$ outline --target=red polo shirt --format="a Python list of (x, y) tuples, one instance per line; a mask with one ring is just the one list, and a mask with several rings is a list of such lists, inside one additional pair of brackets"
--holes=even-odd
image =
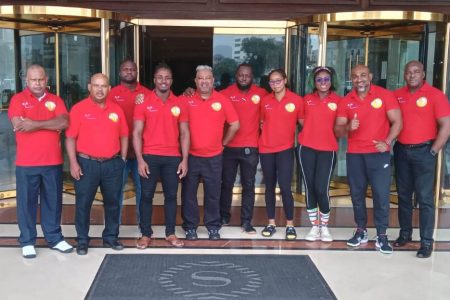
[(70, 112), (70, 125), (66, 132), (66, 136), (76, 139), (76, 151), (85, 154), (96, 157), (112, 157), (121, 151), (120, 144), (120, 137), (128, 137), (128, 128), (125, 116), (120, 106), (110, 101), (106, 101), (104, 109), (102, 108), (89, 97), (73, 106)]
[(394, 91), (402, 112), (403, 122), (403, 128), (398, 137), (398, 142), (405, 144), (418, 144), (433, 140), (436, 138), (438, 130), (437, 121), (440, 118), (450, 116), (450, 107), (446, 96), (439, 90), (431, 86), (425, 81), (424, 82), (423, 86), (414, 93), (410, 93), (408, 87), (406, 86)]
[(298, 137), (299, 144), (321, 151), (338, 151), (338, 146), (337, 139), (334, 134), (334, 126), (337, 113), (337, 108), (341, 99), (335, 92), (330, 92), (328, 96), (321, 100), (318, 93), (314, 92), (305, 96), (303, 101), (300, 102), (300, 118), (304, 120), (303, 128)]
[(392, 92), (378, 86), (372, 84), (368, 93), (364, 100), (360, 99), (355, 90), (353, 90), (342, 99), (338, 106), (337, 117), (344, 117), (350, 120), (354, 118), (355, 112), (360, 122), (358, 130), (349, 131), (348, 136), (348, 153), (374, 153), (378, 152), (373, 142), (374, 140), (381, 141), (385, 141), (388, 135), (390, 128), (390, 123), (386, 113), (393, 109), (399, 109), (399, 105)]
[[(137, 95), (142, 94), (147, 95), (151, 93), (151, 91), (137, 82), (136, 90), (132, 91), (122, 84), (117, 85), (116, 87), (112, 88), (108, 96), (108, 100), (110, 100), (118, 104), (122, 109), (124, 113), (126, 118), (129, 130), (130, 142), (131, 138), (133, 130), (133, 116), (135, 104), (135, 100)], [(128, 155), (126, 155), (130, 158), (134, 158), (135, 156), (131, 141), (129, 144)]]
[(250, 89), (246, 92), (241, 91), (235, 83), (220, 92), (230, 100), (239, 117), (240, 127), (233, 139), (226, 145), (229, 147), (258, 147), (260, 112), (260, 104), (262, 99), (267, 93), (265, 90), (255, 85), (251, 85)]
[(144, 154), (149, 154), (167, 156), (181, 156), (179, 138), (179, 122), (187, 122), (187, 116), (185, 111), (177, 97), (170, 93), (169, 97), (165, 103), (153, 92), (145, 96), (144, 103), (135, 105), (134, 116), (134, 120), (139, 120), (144, 122), (142, 152)]
[[(31, 132), (16, 132), (16, 141), (17, 145), (16, 166), (45, 166), (58, 165), (63, 163), (62, 151), (60, 141), (60, 132), (53, 130), (39, 130)], [(25, 90), (13, 96), (11, 100), (7, 116), (11, 119), (15, 117), (22, 117), (37, 121), (43, 121), (52, 119), (58, 116), (68, 114), (63, 100), (59, 97), (47, 92), (41, 100), (37, 100), (27, 88)]]
[(179, 97), (187, 107), (188, 120), (190, 129), (190, 135), (191, 141), (189, 154), (202, 157), (211, 157), (222, 153), (223, 147), (222, 142), (225, 123), (232, 123), (238, 121), (238, 116), (229, 100), (219, 92), (213, 91), (212, 95), (208, 99), (204, 100), (197, 94), (191, 97)]
[(296, 126), (297, 122), (300, 118), (300, 107), (303, 100), (300, 96), (286, 89), (286, 95), (279, 102), (275, 97), (274, 93), (267, 95), (262, 99), (261, 108), (262, 131), (259, 140), (259, 153), (273, 153), (282, 151), (294, 147)]

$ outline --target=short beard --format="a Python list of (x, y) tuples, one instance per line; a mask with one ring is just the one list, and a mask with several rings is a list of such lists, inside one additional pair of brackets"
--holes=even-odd
[(236, 82), (236, 84), (239, 90), (244, 91), (248, 90), (248, 88), (249, 90), (252, 84), (250, 81), (250, 83), (246, 85), (242, 85), (238, 82)]
[(127, 84), (133, 84), (137, 82), (137, 78), (131, 79), (127, 80), (129, 79), (124, 78), (120, 78), (120, 81)]

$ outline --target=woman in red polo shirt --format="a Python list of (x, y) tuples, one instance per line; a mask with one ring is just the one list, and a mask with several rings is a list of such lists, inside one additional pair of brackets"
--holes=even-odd
[(298, 148), (303, 179), (305, 185), (307, 210), (312, 227), (305, 239), (309, 241), (321, 240), (325, 242), (331, 242), (333, 239), (327, 227), (330, 213), (329, 192), (329, 186), (336, 159), (336, 152), (338, 149), (338, 144), (333, 130), (336, 118), (337, 108), (340, 98), (334, 91), (336, 78), (334, 70), (329, 67), (316, 67), (312, 72), (310, 76), (309, 84), (313, 88), (313, 92), (305, 96), (300, 108), (301, 116), (300, 122), (303, 128), (298, 137), (299, 146)]
[(293, 218), (294, 206), (291, 185), (293, 173), (294, 159), (294, 146), (296, 125), (300, 118), (300, 106), (303, 99), (299, 96), (286, 88), (287, 78), (284, 70), (278, 69), (269, 72), (269, 83), (273, 92), (262, 99), (261, 106), (261, 134), (259, 140), (259, 148), (260, 158), (265, 184), (265, 197), (267, 213), (269, 221), (267, 226), (262, 230), (262, 235), (266, 237), (270, 237), (276, 232), (275, 213), (275, 191), (277, 180), (281, 191), (283, 205), (286, 217), (286, 240), (295, 240), (297, 236), (293, 223)]

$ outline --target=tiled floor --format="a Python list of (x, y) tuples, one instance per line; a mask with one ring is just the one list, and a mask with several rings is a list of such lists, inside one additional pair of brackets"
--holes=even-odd
[[(299, 239), (294, 242), (284, 242), (283, 213), (281, 208), (277, 208), (277, 219), (280, 228), (272, 239), (263, 238), (259, 233), (266, 222), (265, 209), (259, 205), (255, 209), (254, 223), (258, 231), (257, 235), (249, 235), (241, 232), (239, 225), (239, 206), (233, 207), (233, 217), (230, 225), (221, 229), (222, 240), (213, 242), (208, 241), (206, 231), (203, 227), (199, 228), (199, 241), (186, 243), (185, 247), (181, 249), (170, 248), (164, 238), (164, 230), (161, 206), (156, 206), (154, 211), (155, 239), (151, 248), (144, 250), (134, 249), (135, 239), (140, 235), (134, 219), (134, 205), (126, 205), (124, 213), (120, 236), (126, 247), (123, 251), (119, 252), (109, 249), (101, 248), (101, 237), (103, 214), (101, 205), (94, 205), (91, 230), (92, 242), (87, 256), (79, 256), (74, 253), (62, 254), (47, 248), (40, 229), (36, 259), (23, 259), (17, 242), (18, 230), (15, 218), (15, 207), (6, 205), (0, 209), (0, 268), (2, 276), (0, 282), (0, 299), (84, 299), (105, 254), (110, 253), (162, 253), (185, 254), (193, 253), (230, 254), (274, 254), (278, 255), (295, 254), (305, 254), (310, 256), (338, 299), (448, 299), (450, 294), (450, 219), (446, 209), (440, 209), (439, 228), (436, 232), (436, 251), (430, 259), (417, 259), (414, 254), (418, 246), (418, 233), (415, 232), (413, 243), (404, 249), (397, 250), (391, 255), (384, 255), (374, 250), (373, 238), (375, 234), (374, 229), (370, 228), (369, 233), (371, 240), (366, 246), (351, 250), (346, 247), (345, 240), (352, 234), (353, 228), (352, 209), (347, 207), (334, 208), (331, 220), (331, 231), (335, 239), (333, 243), (307, 242), (303, 239), (308, 230), (305, 210), (300, 203), (296, 206), (296, 222)], [(69, 242), (74, 243), (75, 231), (73, 224), (73, 199), (65, 195), (65, 203), (63, 211), (63, 232)], [(389, 230), (390, 240), (397, 236), (396, 207), (391, 208), (391, 223), (393, 228)], [(180, 237), (184, 235), (179, 225), (176, 232)], [(369, 226), (373, 228), (372, 219)]]

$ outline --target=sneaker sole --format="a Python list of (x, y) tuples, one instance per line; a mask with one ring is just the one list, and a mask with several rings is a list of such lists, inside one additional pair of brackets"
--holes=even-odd
[(312, 242), (316, 241), (320, 239), (320, 237), (315, 238), (309, 237), (305, 237), (306, 242), (307, 241), (311, 241)]
[(261, 232), (262, 236), (267, 237), (271, 237), (275, 234), (276, 230), (272, 231), (274, 232), (266, 232), (268, 233), (264, 232)]
[(361, 245), (362, 244), (367, 244), (368, 242), (368, 240), (361, 240), (360, 242), (356, 244), (357, 243), (353, 243), (347, 242), (347, 244), (348, 246), (357, 247)]
[(391, 254), (395, 251), (391, 250), (389, 251), (383, 250), (382, 250), (380, 246), (376, 244), (375, 246), (377, 250), (383, 254)]
[(321, 241), (324, 242), (331, 242), (334, 240), (331, 238), (321, 238)]
[(62, 253), (66, 254), (69, 253), (73, 252), (74, 248), (70, 248), (70, 249), (63, 250), (56, 248), (51, 248), (51, 250), (54, 250), (59, 252)]

